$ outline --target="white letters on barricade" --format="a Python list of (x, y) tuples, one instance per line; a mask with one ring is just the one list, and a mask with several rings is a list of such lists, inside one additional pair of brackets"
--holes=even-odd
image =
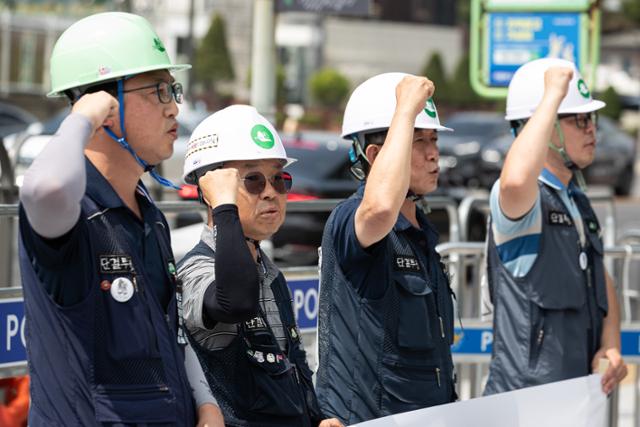
[(358, 427), (529, 427), (549, 426), (560, 427), (606, 427), (607, 402), (605, 394), (601, 391), (600, 374), (578, 378), (475, 399), (438, 406), (386, 417), (354, 425)]

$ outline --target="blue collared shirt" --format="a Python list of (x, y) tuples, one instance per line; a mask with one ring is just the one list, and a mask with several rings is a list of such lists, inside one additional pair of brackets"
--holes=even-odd
[[(358, 197), (348, 199), (337, 207), (334, 212), (334, 218), (333, 238), (336, 246), (335, 253), (342, 269), (346, 276), (362, 297), (369, 298), (380, 298), (386, 290), (389, 283), (390, 258), (394, 255), (388, 251), (387, 237), (367, 248), (362, 248), (355, 233), (355, 213), (361, 202), (364, 191), (364, 184), (361, 184), (357, 192)], [(439, 238), (438, 234), (421, 210), (416, 208), (417, 218), (420, 228), (414, 227), (401, 213), (394, 226), (394, 231), (407, 237), (422, 265), (428, 266), (427, 253), (429, 248), (435, 248)]]
[[(528, 273), (537, 258), (542, 230), (541, 204), (539, 195), (531, 210), (521, 218), (513, 221), (504, 215), (499, 205), (499, 179), (494, 184), (491, 191), (490, 202), (492, 222), (492, 229), (497, 249), (501, 260), (509, 271), (514, 277), (523, 277)], [(580, 237), (582, 243), (584, 244), (584, 231), (582, 223), (582, 218), (572, 196), (575, 192), (582, 191), (571, 181), (567, 187), (551, 172), (545, 168), (537, 179), (556, 191), (571, 215)]]
[[(97, 271), (91, 271), (99, 260), (93, 258), (98, 254), (92, 254), (85, 213), (81, 212), (80, 217), (74, 227), (67, 233), (59, 238), (47, 239), (40, 236), (32, 229), (22, 207), (20, 213), (20, 226), (22, 239), (36, 269), (38, 275), (47, 288), (47, 291), (57, 303), (63, 306), (70, 306), (83, 300), (92, 286), (99, 286)], [(161, 216), (143, 184), (139, 181), (136, 196), (142, 215), (142, 221), (126, 206), (109, 183), (90, 161), (86, 158), (87, 187), (86, 194), (94, 200), (98, 206), (116, 213), (113, 217), (124, 234), (131, 248), (137, 252), (144, 261), (147, 282), (152, 284), (153, 291), (165, 309), (171, 298), (173, 287), (168, 278), (156, 234), (156, 229), (166, 229), (167, 236), (169, 232), (163, 220), (162, 225), (156, 224)]]

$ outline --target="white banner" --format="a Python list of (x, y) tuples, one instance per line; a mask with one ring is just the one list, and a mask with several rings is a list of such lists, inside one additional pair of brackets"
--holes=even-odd
[(600, 374), (537, 386), (510, 392), (443, 405), (386, 417), (354, 425), (358, 427), (534, 427), (548, 426), (559, 427), (606, 427), (607, 403), (606, 395), (601, 391)]

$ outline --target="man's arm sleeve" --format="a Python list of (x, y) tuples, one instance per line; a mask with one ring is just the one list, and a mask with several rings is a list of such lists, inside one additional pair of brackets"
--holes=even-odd
[(89, 120), (80, 114), (71, 114), (63, 122), (58, 130), (26, 172), (20, 194), (20, 198), (30, 225), (37, 234), (48, 239), (53, 239), (64, 235), (71, 230), (78, 220), (80, 213), (80, 204), (86, 188), (86, 175), (84, 153), (84, 149), (89, 140), (92, 130)]
[(248, 248), (239, 218), (237, 205), (226, 204), (216, 207), (213, 212), (216, 248), (215, 255), (215, 286), (209, 286), (205, 292), (204, 305), (204, 317), (212, 325), (218, 322), (229, 323), (235, 323), (247, 320), (256, 315), (258, 308), (260, 277), (257, 266)]
[(210, 403), (218, 406), (217, 401), (211, 390), (196, 354), (191, 346), (188, 342), (185, 348), (185, 367), (192, 392), (197, 408), (206, 403)]

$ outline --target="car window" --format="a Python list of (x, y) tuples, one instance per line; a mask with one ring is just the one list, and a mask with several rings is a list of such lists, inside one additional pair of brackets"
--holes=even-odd
[(298, 175), (310, 180), (321, 180), (325, 179), (340, 180), (352, 180), (349, 170), (349, 144), (336, 134), (324, 132), (308, 132), (297, 136), (289, 135), (281, 135), (288, 156), (298, 160), (287, 168), (294, 176)]
[(0, 112), (0, 126), (5, 126), (20, 125), (25, 124), (24, 121), (17, 117), (16, 116)]
[(287, 168), (295, 177), (297, 173), (309, 179), (342, 179), (349, 178), (348, 150), (329, 150), (324, 147), (319, 147), (315, 149), (303, 148), (294, 148), (288, 145), (285, 145), (288, 157), (297, 159), (298, 160)]

